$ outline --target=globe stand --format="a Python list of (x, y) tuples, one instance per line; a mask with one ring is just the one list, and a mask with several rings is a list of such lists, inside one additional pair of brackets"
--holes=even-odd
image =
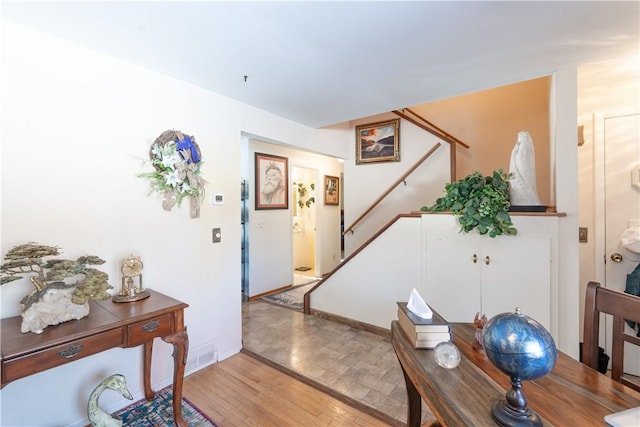
[(505, 399), (495, 401), (492, 407), (492, 416), (498, 425), (505, 427), (526, 426), (542, 426), (543, 424), (541, 419), (537, 413), (531, 409), (527, 407), (527, 400), (522, 391), (522, 379), (512, 376), (511, 379), (512, 388), (506, 392)]

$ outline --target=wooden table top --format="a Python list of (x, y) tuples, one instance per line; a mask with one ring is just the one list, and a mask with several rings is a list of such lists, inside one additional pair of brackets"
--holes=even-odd
[(2, 358), (6, 359), (18, 356), (25, 353), (31, 353), (60, 344), (60, 343), (86, 337), (87, 333), (95, 334), (130, 323), (132, 319), (137, 321), (187, 307), (189, 305), (151, 289), (147, 289), (150, 293), (151, 297), (132, 303), (115, 303), (110, 300), (90, 302), (90, 314), (82, 319), (70, 321), (48, 327), (40, 334), (20, 332), (22, 317), (18, 316), (0, 319), (0, 337)]
[[(509, 377), (500, 371), (489, 361), (484, 352), (473, 348), (475, 327), (471, 324), (452, 324), (454, 343), (460, 351), (462, 359), (459, 367), (449, 370), (439, 367), (435, 361), (433, 350), (415, 350), (395, 320), (392, 324), (392, 343), (402, 366), (424, 400), (443, 425), (494, 425), (491, 415), (491, 407), (494, 400), (504, 399), (506, 391), (511, 388)], [(640, 394), (559, 351), (557, 363), (551, 373), (536, 380), (523, 382), (522, 390), (528, 401), (528, 406), (539, 414), (545, 425), (572, 426), (604, 425), (604, 415), (640, 406)]]

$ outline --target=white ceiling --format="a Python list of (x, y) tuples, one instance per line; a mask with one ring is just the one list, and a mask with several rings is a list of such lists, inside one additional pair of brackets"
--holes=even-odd
[(14, 22), (46, 31), (79, 44), (141, 65), (311, 127), (323, 127), (392, 110), (542, 76), (563, 68), (624, 56), (640, 54), (640, 2), (585, 1), (522, 2), (460, 1), (354, 1), (340, 2), (316, 1), (244, 2), (202, 1), (16, 2), (2, 0), (2, 15)]

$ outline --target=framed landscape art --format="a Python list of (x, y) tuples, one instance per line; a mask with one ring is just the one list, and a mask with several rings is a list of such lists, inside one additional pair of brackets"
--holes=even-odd
[(339, 205), (339, 177), (324, 175), (324, 205)]
[(255, 152), (255, 210), (268, 209), (288, 209), (288, 159), (284, 157), (260, 153)]
[(388, 121), (356, 126), (356, 164), (362, 164), (378, 162), (400, 161), (400, 118)]

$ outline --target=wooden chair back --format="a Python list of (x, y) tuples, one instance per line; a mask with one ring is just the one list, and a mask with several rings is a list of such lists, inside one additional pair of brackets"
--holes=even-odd
[(624, 332), (626, 320), (640, 323), (640, 297), (601, 287), (598, 282), (589, 282), (586, 291), (584, 319), (583, 354), (583, 362), (594, 369), (598, 369), (598, 347), (600, 314), (605, 313), (613, 316), (613, 327), (611, 363), (612, 367), (611, 372), (612, 379), (640, 392), (640, 385), (636, 382), (632, 382), (625, 378), (623, 367), (625, 342), (640, 346), (640, 337), (628, 334)]

